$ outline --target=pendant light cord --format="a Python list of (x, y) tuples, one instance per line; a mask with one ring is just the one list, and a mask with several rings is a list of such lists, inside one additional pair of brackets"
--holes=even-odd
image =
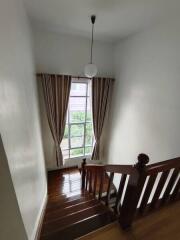
[(91, 47), (91, 53), (90, 62), (92, 65), (92, 54), (93, 50), (94, 36), (94, 23), (92, 23), (92, 34)]
[(93, 50), (94, 36), (94, 25), (96, 18), (96, 16), (94, 15), (91, 16), (92, 28), (92, 34), (91, 38), (92, 36), (91, 41), (91, 57), (90, 62), (92, 65), (92, 54)]

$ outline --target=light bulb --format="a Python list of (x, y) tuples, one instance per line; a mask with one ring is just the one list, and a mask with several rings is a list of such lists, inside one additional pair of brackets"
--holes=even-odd
[(87, 64), (84, 69), (84, 73), (86, 77), (92, 78), (92, 77), (96, 76), (97, 72), (98, 72), (97, 67), (95, 64), (91, 63), (89, 64)]

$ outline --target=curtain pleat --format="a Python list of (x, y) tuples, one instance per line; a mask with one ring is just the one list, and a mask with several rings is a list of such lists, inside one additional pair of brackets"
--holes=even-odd
[(67, 111), (69, 99), (70, 90), (71, 86), (71, 76), (65, 75), (43, 74), (39, 74), (41, 75), (38, 75), (41, 79), (44, 97), (46, 107), (47, 115), (48, 120), (50, 128), (54, 141), (56, 152), (56, 160), (57, 166), (59, 166), (63, 165), (63, 159), (62, 152), (60, 146), (61, 142), (63, 138), (65, 128)]
[(100, 140), (102, 132), (104, 122), (108, 104), (109, 100), (110, 92), (112, 84), (113, 79), (107, 78), (102, 78), (98, 77), (92, 79), (92, 107), (93, 121), (93, 125), (95, 140), (95, 144), (93, 149), (92, 158), (94, 160), (99, 160), (100, 156)]

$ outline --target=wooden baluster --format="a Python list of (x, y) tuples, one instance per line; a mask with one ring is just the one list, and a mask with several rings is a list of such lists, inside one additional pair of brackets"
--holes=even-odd
[(139, 210), (140, 213), (143, 214), (146, 208), (148, 201), (154, 185), (157, 175), (158, 174), (153, 174), (155, 175), (151, 175), (148, 182), (143, 196)]
[(117, 211), (119, 210), (117, 209), (120, 201), (121, 201), (122, 195), (124, 189), (125, 181), (126, 183), (127, 174), (122, 174), (120, 182), (118, 191), (116, 199), (115, 207), (115, 211), (118, 212), (119, 212), (121, 211)]
[(87, 168), (86, 172), (86, 176), (85, 189), (86, 191), (88, 189), (89, 175), (89, 170)]
[(168, 199), (169, 201), (170, 193), (175, 183), (179, 173), (179, 169), (174, 169), (173, 173), (170, 180), (164, 193), (163, 198), (161, 202), (161, 204), (164, 204)]
[(114, 172), (111, 172), (110, 174), (108, 186), (106, 200), (106, 205), (109, 205), (110, 198), (111, 194), (111, 190), (114, 176)]
[(93, 195), (96, 196), (96, 192), (97, 180), (97, 175), (98, 171), (96, 169), (94, 172), (94, 182)]
[(99, 198), (98, 196), (99, 200), (101, 200), (102, 195), (103, 191), (103, 187), (104, 177), (105, 174), (104, 169), (102, 169), (100, 175), (100, 181), (99, 194)]
[(156, 207), (159, 202), (159, 198), (165, 183), (169, 174), (170, 170), (165, 170), (167, 171), (163, 172), (160, 179), (157, 187), (153, 197), (152, 201), (150, 205), (151, 208), (156, 208)]
[(127, 228), (131, 227), (132, 223), (136, 210), (139, 199), (143, 188), (146, 177), (146, 165), (149, 161), (149, 157), (148, 156), (144, 154), (140, 154), (138, 157), (138, 162), (134, 167), (134, 171), (131, 173), (127, 187), (120, 214), (119, 221), (121, 225), (124, 229)]
[(82, 181), (81, 183), (81, 187), (84, 191), (85, 188), (85, 186), (86, 172), (85, 168), (86, 162), (86, 158), (84, 158), (82, 163), (81, 166), (81, 173), (82, 179), (81, 177)]
[(178, 196), (180, 188), (180, 177), (177, 183), (171, 196), (171, 200), (173, 201), (177, 199), (179, 196)]
[(89, 191), (91, 194), (92, 190), (92, 170), (90, 168), (89, 173)]

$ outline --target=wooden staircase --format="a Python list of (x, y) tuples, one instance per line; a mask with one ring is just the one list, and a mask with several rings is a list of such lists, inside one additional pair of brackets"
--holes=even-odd
[[(63, 172), (61, 170), (50, 174), (49, 179), (49, 198), (43, 222), (40, 239), (45, 240), (56, 240), (67, 239), (65, 240), (75, 239), (110, 223), (116, 220), (116, 216), (111, 209), (91, 195), (86, 191), (81, 191), (81, 177), (78, 169)], [(74, 190), (74, 191), (69, 189), (68, 185), (77, 185)], [(66, 180), (67, 176), (72, 177), (72, 180)], [(72, 176), (76, 174), (76, 179)], [(65, 185), (66, 190), (62, 190)], [(77, 189), (79, 184), (79, 191)], [(73, 196), (68, 196), (73, 194)]]
[[(148, 165), (149, 157), (144, 154), (139, 154), (137, 165), (103, 165), (87, 164), (84, 158), (80, 175), (78, 168), (67, 170), (60, 170), (49, 172), (48, 177), (48, 202), (43, 222), (40, 239), (45, 240), (59, 240), (64, 239), (69, 240), (78, 238), (86, 234), (118, 220), (122, 229), (131, 229), (133, 222), (151, 213), (160, 208), (180, 200), (180, 158), (172, 159), (154, 164)], [(120, 174), (120, 179), (117, 191), (113, 182), (115, 174)]]

